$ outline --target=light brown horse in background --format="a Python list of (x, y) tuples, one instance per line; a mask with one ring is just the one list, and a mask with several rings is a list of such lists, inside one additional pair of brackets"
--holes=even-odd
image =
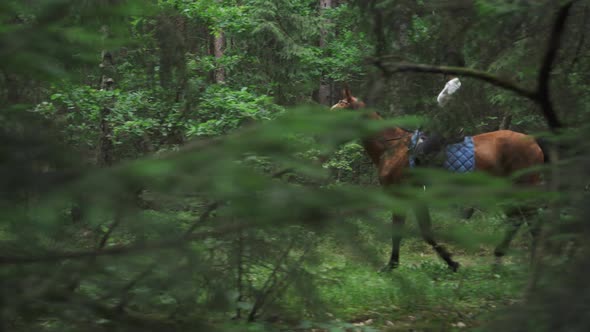
[[(545, 154), (542, 148), (533, 137), (520, 133), (508, 130), (500, 130), (473, 136), (475, 155), (475, 165), (476, 171), (482, 171), (495, 176), (508, 177), (519, 171), (542, 164), (546, 161)], [(384, 186), (389, 186), (400, 183), (404, 179), (409, 167), (409, 149), (412, 132), (401, 128), (388, 128), (372, 136), (363, 139), (362, 143), (368, 155), (377, 168), (379, 181)], [(451, 258), (451, 254), (441, 245), (436, 242), (432, 233), (430, 213), (425, 204), (418, 204), (415, 208), (415, 212), (420, 231), (424, 239), (448, 265), (454, 271), (458, 270), (459, 264)], [(514, 221), (514, 225), (508, 229), (502, 242), (496, 247), (494, 254), (498, 259), (504, 255), (512, 239), (520, 226), (537, 209), (520, 207), (506, 210), (506, 215)], [(399, 251), (402, 238), (402, 229), (405, 222), (405, 212), (395, 211), (392, 217), (393, 230), (392, 243), (392, 250), (390, 260), (385, 269), (389, 270), (395, 268), (399, 265)], [(361, 109), (365, 107), (364, 103), (353, 96), (347, 87), (344, 91), (344, 98), (332, 106), (331, 110), (344, 109)], [(520, 176), (515, 180), (516, 184), (533, 186), (541, 184), (541, 175), (537, 172)], [(531, 233), (533, 237), (533, 254), (536, 243), (537, 235), (535, 227), (531, 227)], [(369, 118), (375, 120), (383, 120), (377, 112), (369, 112)]]

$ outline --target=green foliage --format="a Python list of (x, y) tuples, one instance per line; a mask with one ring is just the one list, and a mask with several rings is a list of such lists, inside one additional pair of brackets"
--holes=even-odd
[[(46, 102), (37, 106), (36, 111), (48, 118), (56, 119), (61, 123), (65, 137), (67, 137), (71, 144), (81, 149), (90, 149), (94, 147), (98, 139), (101, 109), (107, 105), (113, 104), (106, 119), (113, 130), (112, 136), (110, 138), (115, 145), (125, 147), (147, 138), (165, 137), (173, 134), (175, 129), (182, 125), (181, 113), (178, 109), (178, 105), (163, 103), (156, 100), (145, 91), (139, 91), (126, 93), (120, 90), (109, 91), (97, 90), (87, 86), (73, 86), (67, 85), (60, 89), (61, 93), (54, 93), (51, 97), (51, 103)], [(168, 112), (162, 112), (163, 107), (168, 107)]]
[(216, 85), (212, 85), (203, 93), (199, 107), (198, 115), (199, 123), (190, 125), (187, 136), (215, 136), (227, 133), (237, 128), (244, 123), (253, 120), (269, 120), (273, 118), (282, 111), (281, 107), (273, 103), (272, 99), (267, 96), (257, 96), (244, 88), (238, 91), (233, 90), (227, 87)]
[(354, 15), (354, 9), (345, 4), (326, 11), (325, 17), (331, 22), (327, 29), (330, 33), (327, 46), (325, 48), (323, 57), (316, 57), (317, 67), (321, 69), (327, 76), (337, 82), (348, 82), (361, 80), (365, 74), (364, 57), (370, 52), (372, 48), (366, 41), (367, 37), (363, 32), (355, 29), (357, 25), (361, 24), (359, 17)]
[(329, 167), (349, 171), (353, 171), (351, 164), (360, 159), (364, 156), (363, 153), (364, 152), (362, 146), (357, 143), (351, 143), (345, 145), (335, 153), (333, 157), (325, 164), (325, 167)]
[(241, 5), (237, 4), (236, 1), (223, 1), (210, 0), (206, 1), (169, 1), (182, 8), (182, 12), (190, 18), (196, 19), (200, 19), (207, 23), (214, 33), (221, 31), (233, 33), (241, 33), (252, 29), (253, 23), (249, 14), (251, 7), (249, 4)]

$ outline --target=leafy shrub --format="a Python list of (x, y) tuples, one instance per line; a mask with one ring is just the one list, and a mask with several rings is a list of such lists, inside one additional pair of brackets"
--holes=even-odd
[(271, 119), (282, 112), (283, 108), (273, 103), (272, 98), (264, 95), (259, 96), (249, 91), (245, 87), (239, 90), (235, 90), (221, 85), (211, 85), (205, 92), (201, 98), (198, 111), (198, 119), (191, 121), (187, 135), (190, 136), (214, 136), (227, 133), (250, 121), (267, 120)]

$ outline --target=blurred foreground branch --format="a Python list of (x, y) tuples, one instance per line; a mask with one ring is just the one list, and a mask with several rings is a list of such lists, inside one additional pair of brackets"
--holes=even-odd
[(115, 256), (129, 254), (140, 254), (147, 251), (150, 251), (180, 247), (191, 241), (200, 240), (211, 237), (224, 235), (239, 231), (252, 225), (245, 223), (235, 223), (217, 227), (217, 230), (208, 231), (185, 235), (179, 238), (173, 238), (171, 239), (136, 245), (130, 245), (114, 246), (100, 250), (59, 253), (55, 253), (34, 257), (36, 256), (18, 257), (0, 256), (0, 265), (30, 264), (33, 263), (50, 263), (64, 260), (81, 259), (92, 257), (109, 256)]

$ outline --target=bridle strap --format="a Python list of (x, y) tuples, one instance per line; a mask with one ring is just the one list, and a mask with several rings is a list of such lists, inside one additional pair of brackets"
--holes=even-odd
[(407, 134), (400, 136), (392, 138), (387, 139), (383, 139), (383, 141), (394, 141), (402, 139), (407, 137), (413, 135), (413, 133), (407, 133)]

